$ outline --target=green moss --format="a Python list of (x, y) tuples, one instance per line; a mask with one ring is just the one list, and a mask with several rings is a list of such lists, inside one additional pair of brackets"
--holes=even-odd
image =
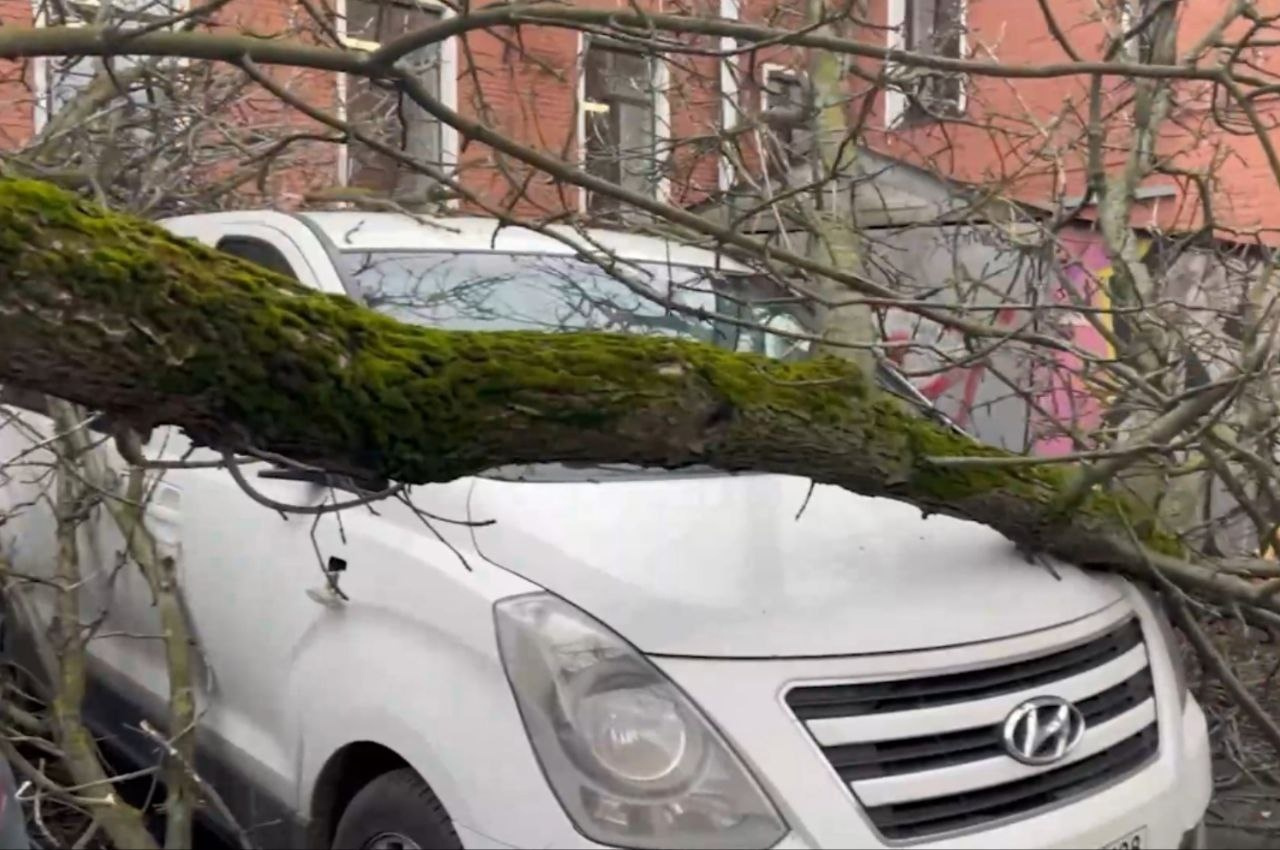
[(1046, 464), (1034, 465), (976, 465), (948, 466), (929, 463), (928, 458), (951, 457), (974, 457), (1007, 458), (1011, 454), (997, 448), (976, 443), (964, 437), (917, 420), (904, 422), (900, 425), (909, 435), (910, 450), (915, 459), (912, 489), (940, 503), (958, 503), (995, 492), (1012, 494), (1040, 508), (1045, 527), (1066, 527), (1078, 523), (1081, 514), (1102, 522), (1130, 526), (1138, 539), (1153, 550), (1170, 555), (1182, 555), (1186, 549), (1175, 536), (1162, 529), (1149, 508), (1127, 495), (1095, 489), (1067, 511), (1058, 510), (1058, 499), (1067, 490), (1079, 469), (1073, 465)]

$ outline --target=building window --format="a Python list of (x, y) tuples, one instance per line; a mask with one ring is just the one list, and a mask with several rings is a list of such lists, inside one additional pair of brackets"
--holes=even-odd
[[(963, 58), (965, 42), (965, 0), (892, 0), (891, 17), (895, 11), (897, 19), (889, 21), (896, 33), (895, 46), (910, 52), (949, 58)], [(915, 123), (959, 116), (965, 111), (964, 75), (921, 68), (903, 68), (898, 71), (907, 78), (903, 85), (897, 103), (890, 102), (890, 124), (900, 120)]]
[[(587, 173), (625, 188), (651, 196), (655, 195), (660, 179), (657, 151), (657, 126), (655, 62), (650, 56), (600, 40), (591, 39), (586, 42), (583, 77), (584, 158)], [(587, 200), (588, 213), (611, 214), (619, 211), (621, 204), (612, 197), (589, 192)]]
[[(114, 83), (136, 108), (153, 107), (163, 95), (150, 74), (141, 69), (144, 58), (130, 55), (118, 55), (106, 58), (75, 56), (41, 57), (33, 63), (37, 94), (34, 125), (37, 131), (43, 129), (48, 120), (70, 104), (91, 85), (100, 69), (109, 67)], [(35, 7), (36, 26), (68, 26), (110, 25), (123, 30), (161, 23), (186, 9), (186, 0), (115, 0), (106, 7), (98, 0), (78, 0), (74, 2), (44, 0)], [(166, 59), (161, 61), (169, 65), (181, 64), (179, 59)]]
[(1142, 26), (1141, 30), (1131, 38), (1127, 38), (1122, 46), (1119, 59), (1137, 62), (1150, 62), (1154, 43), (1154, 36), (1160, 22), (1154, 19), (1148, 20), (1156, 12), (1162, 9), (1163, 5), (1150, 0), (1117, 0), (1116, 12), (1118, 29), (1117, 37), (1126, 37), (1135, 27)]
[(761, 95), (761, 105), (768, 131), (766, 138), (766, 157), (770, 164), (784, 170), (791, 166), (804, 163), (812, 153), (813, 143), (811, 104), (804, 75), (798, 71), (777, 66), (765, 65), (763, 69), (763, 85)]
[[(346, 81), (346, 117), (354, 129), (418, 161), (444, 168), (443, 132), (441, 123), (410, 98), (396, 90), (394, 86), (362, 77), (348, 77)], [(441, 10), (392, 0), (346, 0), (345, 35), (348, 47), (373, 51), (383, 42), (438, 22), (442, 16)], [(346, 178), (349, 184), (392, 195), (415, 195), (429, 191), (433, 180), (389, 156), (357, 143), (348, 147)], [(443, 76), (441, 43), (434, 43), (406, 55), (400, 63), (411, 69), (432, 97), (441, 98)]]

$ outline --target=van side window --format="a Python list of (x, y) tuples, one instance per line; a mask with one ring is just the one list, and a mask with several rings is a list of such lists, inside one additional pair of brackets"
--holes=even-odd
[(46, 396), (42, 393), (11, 385), (0, 385), (0, 405), (10, 406), (47, 416), (49, 412)]
[[(48, 417), (52, 417), (47, 396), (43, 393), (11, 385), (0, 385), (0, 406), (6, 406)], [(113, 433), (113, 425), (111, 417), (105, 414), (99, 414), (87, 425), (89, 431), (110, 437)], [(4, 418), (0, 416), (0, 426), (5, 422)]]
[(262, 239), (243, 236), (226, 236), (217, 243), (217, 249), (236, 256), (294, 280), (298, 280), (297, 274), (279, 249)]

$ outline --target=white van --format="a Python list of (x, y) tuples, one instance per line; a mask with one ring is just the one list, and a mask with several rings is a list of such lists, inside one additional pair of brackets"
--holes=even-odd
[[(1146, 595), (1122, 580), (1055, 563), (1032, 564), (993, 530), (784, 476), (542, 464), (413, 489), (413, 508), (396, 500), (321, 518), (280, 514), (249, 499), (221, 469), (171, 471), (157, 484), (148, 519), (162, 546), (175, 557), (200, 649), (200, 767), (256, 839), (266, 846), (365, 847), (1198, 847), (1211, 787), (1205, 718), (1188, 691), (1166, 622)], [(401, 318), (451, 328), (597, 328), (681, 334), (779, 356), (795, 355), (797, 318), (790, 304), (710, 253), (632, 234), (592, 231), (591, 240), (622, 259), (633, 282), (706, 309), (707, 322), (661, 309), (551, 237), (474, 218), (417, 219), (393, 214), (236, 212), (172, 219), (165, 226), (333, 293), (345, 293)], [(95, 718), (140, 760), (158, 758), (118, 728), (163, 717), (167, 680), (156, 612), (139, 576), (113, 570), (121, 537), (101, 511), (89, 536), (85, 617), (104, 617), (92, 646)], [(0, 545), (22, 571), (48, 569), (54, 538), (49, 512), (37, 507), (0, 526)], [(253, 485), (272, 500), (309, 506), (334, 498), (335, 481), (265, 464), (247, 468)], [(24, 452), (50, 425), (35, 409), (0, 429), (0, 464)], [(38, 452), (15, 465), (0, 489), (0, 509), (32, 501)], [(178, 459), (190, 446), (175, 429), (159, 429), (146, 448), (151, 457)], [(728, 312), (777, 329), (776, 336), (715, 319)]]

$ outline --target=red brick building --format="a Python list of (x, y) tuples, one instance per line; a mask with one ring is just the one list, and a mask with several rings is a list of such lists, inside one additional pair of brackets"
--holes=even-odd
[[(1085, 137), (1089, 111), (1089, 77), (1076, 75), (1034, 79), (969, 78), (966, 82), (962, 121), (898, 125), (896, 131), (873, 135), (871, 144), (892, 155), (921, 162), (965, 182), (1002, 185), (1016, 198), (1047, 206), (1070, 205), (1083, 197), (1086, 180)], [(1202, 223), (1201, 190), (1192, 175), (1204, 177), (1221, 235), (1247, 242), (1257, 235), (1274, 244), (1280, 236), (1280, 179), (1269, 166), (1263, 139), (1249, 125), (1223, 89), (1208, 82), (1180, 81), (1174, 85), (1174, 103), (1161, 128), (1157, 150), (1173, 173), (1151, 175), (1141, 186), (1135, 224), (1184, 231)], [(1070, 63), (1071, 57), (1053, 32), (1037, 3), (967, 0), (962, 11), (964, 32), (959, 51), (977, 61), (994, 62), (1012, 70)], [(1080, 60), (1101, 60), (1109, 37), (1144, 20), (1160, 4), (1143, 0), (1050, 0), (1047, 4), (1060, 31)], [(1103, 78), (1104, 147), (1109, 168), (1117, 169), (1132, 146), (1133, 80)], [(1230, 45), (1251, 34), (1252, 45), (1242, 49), (1234, 73), (1261, 76), (1276, 69), (1277, 40), (1267, 28), (1250, 32), (1248, 22), (1239, 19), (1219, 33), (1216, 42)], [(1224, 2), (1187, 2), (1178, 5), (1177, 48), (1179, 59), (1212, 34), (1231, 4)], [(1276, 101), (1263, 98), (1254, 104), (1268, 136), (1276, 127)], [(885, 0), (885, 24), (892, 27), (913, 4), (912, 0)], [(1134, 60), (1146, 34), (1134, 37), (1114, 60)], [(1280, 13), (1280, 2), (1262, 0), (1255, 7), (1262, 16)], [(1223, 51), (1214, 49), (1200, 64), (1207, 69), (1220, 60)], [(890, 30), (890, 41), (903, 36)]]
[[(659, 61), (634, 50), (634, 43), (594, 31), (526, 26), (467, 32), (410, 56), (430, 92), (463, 114), (624, 187), (689, 207), (744, 185), (756, 190), (812, 144), (805, 127), (761, 120), (763, 115), (809, 105), (803, 51), (773, 45), (749, 50), (724, 37), (672, 36), (680, 48)], [(852, 60), (847, 83), (849, 125), (864, 145), (962, 182), (996, 186), (1001, 193), (1048, 208), (1070, 204), (1084, 196), (1089, 79), (1076, 74), (1039, 78), (938, 74), (900, 88), (884, 87), (886, 65), (874, 56)], [(1205, 174), (1219, 226), (1242, 236), (1276, 234), (1280, 191), (1257, 135), (1229, 135), (1213, 122), (1215, 114), (1238, 125), (1243, 116), (1210, 83), (1180, 83), (1158, 147), (1183, 174), (1154, 175), (1143, 182), (1135, 225), (1180, 229), (1194, 227), (1203, 216), (1194, 172)], [(273, 75), (310, 104), (348, 118), (388, 142), (451, 171), (486, 204), (525, 212), (608, 211), (611, 205), (469, 140), (367, 82), (314, 72), (275, 68)], [(1018, 69), (1071, 61), (1037, 3), (1009, 0), (869, 0), (865, 16), (845, 34), (873, 47), (904, 48)], [(453, 14), (436, 0), (331, 0), (319, 25), (299, 0), (235, 0), (220, 12), (219, 25), (259, 35), (324, 41), (330, 32), (360, 49)], [(92, 76), (94, 62), (49, 59), (12, 66), (2, 87), (8, 107), (0, 110), (0, 132), (9, 148), (19, 146), (43, 125), (44, 116)], [(424, 188), (424, 182), (365, 150), (302, 143), (294, 147), (306, 168), (287, 170), (266, 184), (278, 194), (349, 181), (377, 187)], [(1151, 0), (1049, 0), (1053, 22), (1079, 58), (1100, 58), (1109, 36), (1143, 18)], [(787, 30), (804, 26), (803, 4), (785, 0), (649, 0), (643, 6), (659, 13), (733, 18)], [(0, 19), (7, 25), (92, 22), (101, 10), (98, 0), (0, 0)], [(1115, 168), (1128, 151), (1132, 82), (1108, 77), (1104, 85), (1104, 146), (1109, 164)], [(229, 124), (315, 126), (261, 91), (229, 104)], [(1179, 47), (1184, 50), (1211, 30), (1227, 3), (1199, 1), (1180, 4)], [(139, 18), (167, 14), (160, 0), (119, 0), (111, 5)], [(1254, 47), (1243, 56), (1265, 67), (1271, 47)], [(632, 4), (608, 0), (590, 4), (632, 11)], [(1268, 128), (1275, 122), (1265, 100), (1257, 108)], [(1245, 31), (1238, 23), (1223, 32), (1228, 39)]]

